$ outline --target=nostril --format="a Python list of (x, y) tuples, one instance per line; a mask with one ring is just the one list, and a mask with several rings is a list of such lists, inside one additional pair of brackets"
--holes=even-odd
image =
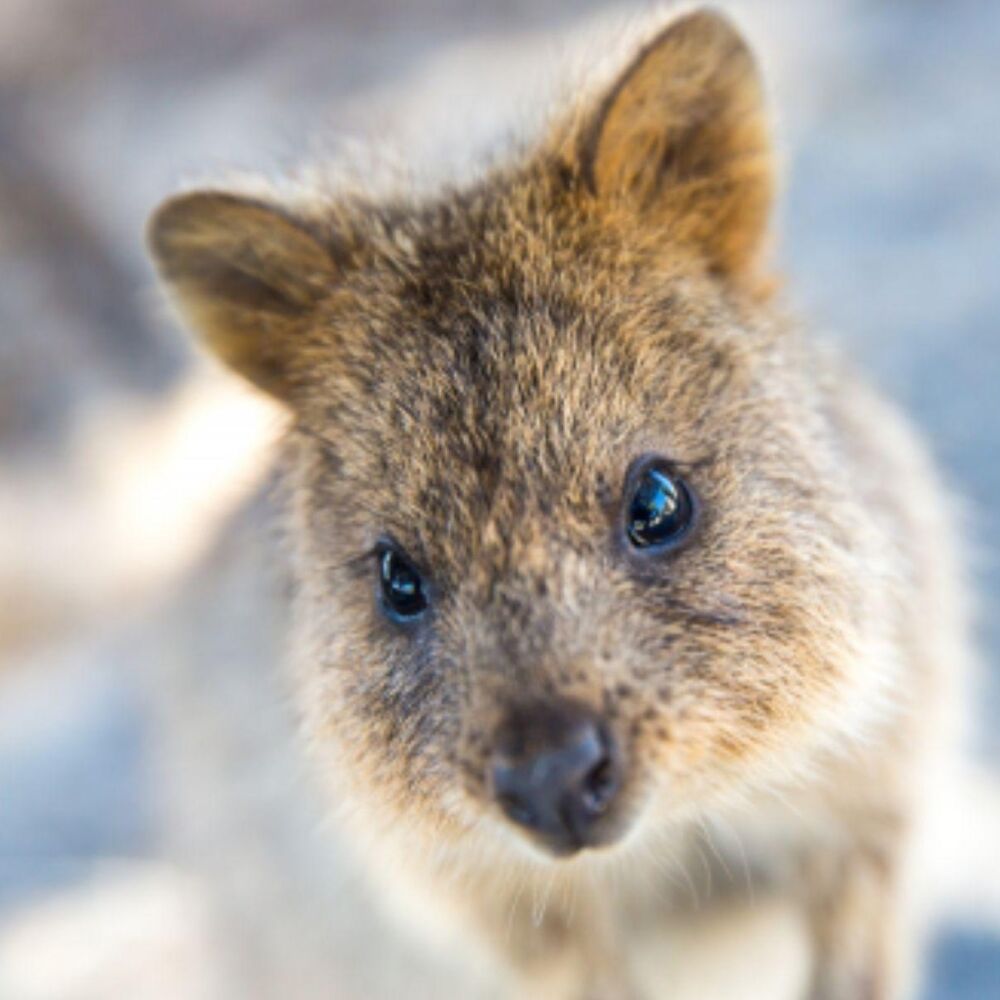
[(594, 816), (599, 815), (606, 811), (615, 795), (618, 787), (618, 778), (617, 769), (610, 755), (605, 754), (602, 758), (585, 776), (582, 783), (581, 792), (582, 803), (586, 810)]
[(537, 825), (537, 818), (534, 812), (524, 800), (512, 793), (501, 793), (496, 796), (497, 802), (504, 814), (512, 821), (523, 826), (530, 827)]

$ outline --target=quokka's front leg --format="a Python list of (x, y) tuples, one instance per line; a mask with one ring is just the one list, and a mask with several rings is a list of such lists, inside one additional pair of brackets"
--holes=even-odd
[(609, 967), (599, 967), (577, 954), (566, 954), (555, 959), (551, 962), (528, 970), (516, 987), (513, 995), (519, 1000), (645, 1000), (620, 969)]
[(521, 967), (517, 984), (511, 996), (517, 1000), (646, 1000), (646, 995), (639, 990), (624, 962), (602, 948), (602, 942), (588, 939), (581, 935), (582, 940), (546, 956), (539, 956), (529, 965)]
[(902, 1000), (907, 994), (911, 964), (906, 943), (906, 919), (900, 899), (898, 872), (900, 859), (896, 850), (866, 850), (826, 865), (809, 907), (814, 944), (813, 974), (807, 1000)]

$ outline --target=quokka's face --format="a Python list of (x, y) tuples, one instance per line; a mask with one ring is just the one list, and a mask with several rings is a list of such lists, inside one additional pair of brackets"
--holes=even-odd
[(852, 580), (852, 503), (848, 485), (829, 481), (837, 460), (822, 443), (821, 413), (803, 398), (784, 338), (763, 326), (754, 263), (770, 196), (769, 160), (753, 62), (733, 30), (715, 15), (695, 14), (675, 23), (644, 50), (581, 127), (467, 192), (415, 207), (321, 206), (307, 215), (224, 194), (189, 194), (166, 204), (153, 223), (152, 244), (162, 272), (211, 346), (237, 370), (289, 403), (296, 415), (289, 460), (301, 586), (302, 698), (312, 739), (332, 749), (354, 781), (353, 795), (394, 824), (436, 835), (532, 845), (548, 857), (616, 844), (653, 817), (686, 816), (771, 773), (835, 729), (861, 610)]

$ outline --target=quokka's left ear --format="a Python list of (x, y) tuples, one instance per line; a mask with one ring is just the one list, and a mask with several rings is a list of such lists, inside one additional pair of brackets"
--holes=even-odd
[(717, 272), (732, 274), (751, 267), (761, 245), (769, 218), (774, 183), (772, 155), (761, 80), (753, 56), (744, 40), (726, 18), (712, 11), (701, 10), (674, 21), (645, 47), (607, 92), (581, 133), (578, 151), (580, 171), (585, 182), (598, 198), (632, 213), (637, 225), (659, 227), (665, 239), (694, 246)]
[(307, 361), (308, 337), (316, 308), (338, 283), (339, 271), (327, 246), (308, 226), (278, 206), (227, 192), (205, 191), (176, 196), (158, 208), (148, 227), (148, 243), (158, 271), (179, 310), (213, 353), (231, 368), (267, 392), (287, 402), (293, 402)]

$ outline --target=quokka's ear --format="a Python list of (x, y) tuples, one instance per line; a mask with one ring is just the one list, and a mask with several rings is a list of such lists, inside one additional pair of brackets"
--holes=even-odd
[(658, 226), (667, 238), (695, 245), (717, 272), (734, 273), (750, 266), (761, 244), (768, 220), (773, 190), (772, 152), (764, 107), (763, 89), (752, 52), (728, 20), (716, 12), (701, 10), (678, 19), (651, 41), (611, 87), (581, 134), (579, 151), (581, 174), (595, 195), (633, 211), (638, 224)]
[(310, 315), (336, 282), (337, 266), (318, 237), (280, 208), (234, 194), (215, 192), (197, 192), (174, 197), (161, 206), (148, 224), (148, 243), (159, 272), (185, 319), (198, 331), (211, 350), (233, 369), (269, 393), (287, 400), (293, 395), (295, 363)]

